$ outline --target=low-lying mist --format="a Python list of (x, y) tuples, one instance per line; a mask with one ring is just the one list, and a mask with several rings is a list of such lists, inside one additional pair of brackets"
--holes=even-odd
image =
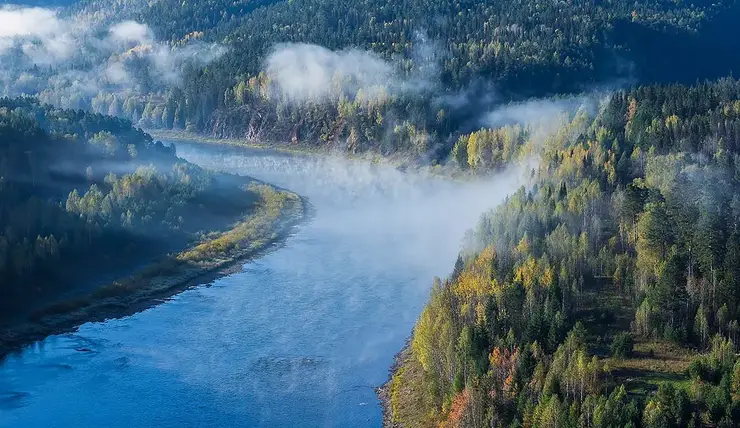
[(212, 148), (179, 143), (177, 147), (178, 156), (207, 168), (248, 175), (288, 189), (307, 197), (309, 202), (320, 214), (315, 216), (311, 227), (321, 228), (325, 233), (352, 239), (357, 238), (369, 245), (369, 251), (386, 255), (389, 264), (406, 263), (428, 266), (430, 270), (429, 285), (433, 275), (446, 275), (451, 271), (455, 258), (460, 250), (465, 232), (475, 225), (483, 212), (496, 206), (509, 194), (525, 183), (527, 165), (512, 166), (492, 176), (468, 182), (455, 182), (423, 171), (402, 172), (390, 165), (348, 159), (338, 156), (293, 156), (227, 148)]
[[(457, 182), (422, 171), (400, 172), (394, 166), (332, 156), (297, 156), (238, 148), (177, 143), (178, 155), (203, 167), (247, 175), (290, 189), (306, 197), (312, 212), (307, 222), (275, 253), (245, 265), (244, 270), (216, 284), (217, 290), (189, 295), (191, 311), (197, 312), (176, 340), (168, 340), (166, 351), (144, 350), (146, 358), (159, 369), (175, 373), (186, 383), (215, 392), (223, 398), (248, 396), (253, 408), (266, 409), (254, 415), (256, 425), (289, 426), (291, 414), (310, 414), (333, 426), (352, 426), (359, 414), (374, 418), (375, 396), (374, 387), (383, 383), (392, 356), (402, 346), (429, 295), (434, 276), (449, 276), (468, 229), (476, 225), (482, 212), (492, 208), (527, 181), (527, 166), (513, 166), (488, 178), (467, 182)], [(209, 343), (208, 354), (192, 359), (192, 349)], [(275, 411), (286, 401), (296, 404), (290, 411)], [(305, 407), (317, 405), (316, 416)], [(232, 360), (232, 364), (224, 368), (222, 361)], [(308, 425), (321, 425), (316, 419)]]

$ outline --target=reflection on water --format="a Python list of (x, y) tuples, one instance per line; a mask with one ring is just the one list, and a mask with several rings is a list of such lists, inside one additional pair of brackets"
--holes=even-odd
[(280, 154), (177, 144), (179, 155), (208, 167), (248, 174), (308, 196), (316, 214), (281, 247), (259, 259), (246, 264), (240, 272), (183, 293), (158, 306), (127, 318), (83, 325), (76, 334), (53, 336), (8, 359), (0, 368), (0, 427), (144, 427), (153, 426), (176, 427), (204, 426), (253, 427), (380, 426), (381, 414), (373, 388), (385, 381), (394, 354), (401, 348), (426, 299), (433, 275), (446, 275), (453, 265), (464, 231), (473, 225), (481, 212), (502, 199), (515, 185), (515, 175), (464, 186), (416, 174), (403, 174), (392, 168), (331, 158), (292, 157)]

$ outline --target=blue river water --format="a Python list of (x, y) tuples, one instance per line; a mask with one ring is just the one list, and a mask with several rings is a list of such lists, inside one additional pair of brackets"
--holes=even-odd
[(381, 425), (381, 410), (374, 388), (385, 382), (395, 353), (402, 348), (427, 298), (433, 277), (449, 274), (467, 229), (474, 226), (478, 217), (517, 185), (512, 176), (463, 185), (416, 173), (405, 174), (389, 167), (331, 157), (308, 157), (224, 147), (177, 143), (178, 155), (209, 168), (250, 175), (307, 196), (314, 214), (283, 243), (261, 257), (244, 263), (240, 271), (182, 293), (157, 306), (128, 317), (83, 325), (75, 333), (53, 336), (19, 351), (0, 365), (0, 427), (348, 427)]

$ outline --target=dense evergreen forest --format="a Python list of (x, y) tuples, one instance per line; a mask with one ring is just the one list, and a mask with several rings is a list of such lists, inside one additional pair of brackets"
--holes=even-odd
[[(604, 427), (737, 426), (740, 422), (740, 362), (737, 358), (739, 335), (740, 261), (740, 82), (730, 79), (693, 86), (643, 86), (614, 93), (592, 117), (582, 110), (544, 143), (531, 188), (522, 188), (500, 207), (484, 216), (474, 233), (477, 246), (462, 254), (450, 278), (435, 283), (432, 295), (415, 328), (413, 337), (388, 388), (391, 421), (401, 426), (476, 426)], [(481, 143), (495, 153), (497, 136), (512, 134), (511, 127), (461, 138), (458, 145), (460, 165), (468, 168)], [(526, 147), (526, 137), (512, 142), (515, 151)]]
[(85, 289), (80, 283), (111, 280), (130, 274), (133, 269), (159, 255), (180, 248), (196, 239), (203, 230), (208, 231), (225, 227), (254, 203), (254, 198), (223, 176), (216, 176), (175, 157), (175, 147), (166, 147), (124, 120), (80, 111), (56, 109), (30, 98), (5, 99), (0, 99), (0, 303), (1, 322), (32, 306), (76, 290)]
[[(68, 98), (50, 89), (41, 95), (44, 101), (125, 117), (146, 128), (186, 129), (215, 136), (336, 147), (354, 152), (406, 153), (441, 162), (448, 156), (458, 135), (479, 126), (479, 111), (508, 100), (588, 90), (596, 86), (609, 86), (640, 82), (685, 82), (725, 76), (738, 69), (737, 47), (740, 6), (735, 1), (649, 2), (608, 1), (542, 2), (532, 0), (480, 2), (443, 0), (427, 1), (405, 0), (391, 4), (376, 0), (327, 2), (322, 0), (255, 1), (198, 1), (160, 0), (155, 2), (84, 0), (72, 9), (78, 14), (110, 20), (131, 19), (148, 24), (157, 37), (176, 49), (194, 40), (219, 43), (228, 48), (225, 54), (206, 66), (185, 66), (180, 86), (144, 85), (147, 91), (103, 91), (89, 99)], [(327, 69), (335, 90), (320, 99), (297, 103), (276, 87), (274, 77), (266, 69), (266, 60), (284, 43), (306, 43), (323, 47), (340, 56), (349, 49), (375, 55), (394, 70), (385, 83), (368, 87), (347, 82), (358, 77), (322, 63), (313, 64)], [(419, 90), (398, 91), (398, 83), (411, 81)]]

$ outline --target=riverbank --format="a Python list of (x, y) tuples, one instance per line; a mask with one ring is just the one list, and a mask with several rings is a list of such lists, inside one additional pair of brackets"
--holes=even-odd
[(268, 150), (298, 156), (318, 156), (330, 154), (335, 154), (347, 159), (370, 162), (375, 164), (384, 163), (405, 172), (413, 171), (460, 182), (467, 182), (481, 177), (470, 170), (465, 171), (454, 166), (437, 164), (433, 165), (426, 165), (409, 155), (399, 154), (387, 156), (371, 152), (366, 152), (359, 154), (355, 154), (333, 148), (322, 148), (305, 144), (295, 143), (288, 144), (268, 143), (262, 143), (246, 139), (220, 138), (205, 136), (197, 133), (175, 130), (147, 129), (147, 133), (157, 140), (217, 145), (226, 145), (261, 150)]
[(394, 357), (393, 363), (389, 369), (389, 378), (385, 383), (376, 389), (376, 393), (378, 397), (382, 411), (382, 426), (388, 428), (400, 428), (401, 426), (398, 420), (394, 420), (394, 413), (392, 408), (393, 402), (393, 395), (398, 393), (400, 386), (395, 377), (404, 364), (411, 356), (411, 349), (410, 347), (411, 337), (409, 337), (404, 346)]
[(428, 387), (424, 382), (425, 374), (422, 367), (414, 355), (411, 347), (412, 335), (401, 350), (394, 357), (394, 361), (389, 371), (389, 378), (383, 385), (376, 390), (382, 410), (382, 426), (386, 428), (400, 428), (406, 426), (436, 426), (440, 422), (436, 419), (439, 415), (425, 413), (428, 408), (425, 395), (418, 393)]
[(13, 326), (0, 333), (0, 358), (25, 345), (45, 338), (50, 335), (73, 331), (81, 324), (126, 316), (147, 309), (188, 288), (209, 282), (230, 272), (237, 267), (238, 263), (256, 256), (286, 238), (291, 232), (306, 216), (307, 203), (299, 195), (264, 184), (252, 184), (246, 189), (260, 196), (254, 210), (235, 223), (229, 230), (211, 235), (178, 253), (165, 256), (132, 275), (103, 287), (84, 297), (54, 304), (34, 313), (28, 321)]
[(261, 143), (254, 141), (245, 139), (225, 138), (217, 138), (192, 132), (178, 130), (146, 129), (145, 132), (150, 135), (156, 140), (179, 141), (218, 145), (227, 145), (250, 148), (254, 149), (267, 150), (295, 155), (314, 155), (327, 153), (318, 148), (305, 145), (295, 145), (288, 146), (284, 144)]

